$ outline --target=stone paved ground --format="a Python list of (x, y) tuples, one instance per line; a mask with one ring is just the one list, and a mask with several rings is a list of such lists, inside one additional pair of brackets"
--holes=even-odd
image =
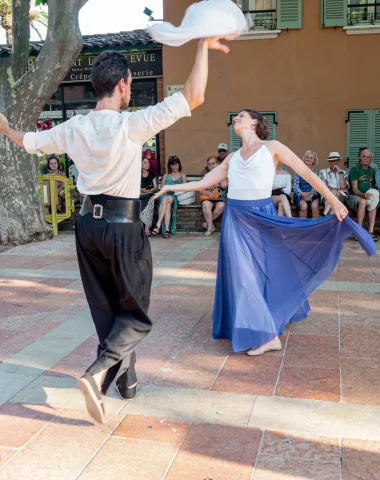
[(380, 261), (378, 256), (369, 259), (352, 240), (347, 241), (339, 266), (332, 276), (311, 298), (312, 312), (308, 321), (292, 326), (282, 338), (284, 350), (256, 358), (230, 353), (229, 341), (212, 341), (210, 331), (217, 256), (218, 237), (180, 236), (167, 240), (160, 238), (151, 240), (156, 265), (150, 312), (155, 322), (152, 333), (138, 348), (139, 393), (131, 402), (121, 401), (113, 390), (107, 400), (107, 424), (95, 427), (86, 414), (75, 380), (95, 357), (96, 339), (79, 278), (72, 235), (65, 234), (52, 241), (13, 248), (0, 254), (0, 480), (72, 480), (76, 479), (145, 480), (341, 480), (380, 480)]

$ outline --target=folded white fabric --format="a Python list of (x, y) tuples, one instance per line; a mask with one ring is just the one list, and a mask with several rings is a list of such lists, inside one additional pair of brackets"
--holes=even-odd
[(243, 13), (237, 5), (230, 0), (204, 0), (190, 6), (187, 10), (180, 26), (176, 27), (168, 22), (157, 24), (147, 29), (148, 32), (156, 42), (171, 46), (180, 46), (194, 39), (218, 36), (238, 36), (242, 33), (247, 30), (247, 23)]

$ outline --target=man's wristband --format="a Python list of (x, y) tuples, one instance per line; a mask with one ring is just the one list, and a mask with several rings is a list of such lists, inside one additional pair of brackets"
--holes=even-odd
[(340, 175), (342, 175), (345, 174), (341, 171), (337, 173)]

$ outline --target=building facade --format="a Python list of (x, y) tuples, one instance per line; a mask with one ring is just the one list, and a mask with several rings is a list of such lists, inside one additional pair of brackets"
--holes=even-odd
[[(271, 128), (271, 136), (286, 144), (301, 157), (307, 148), (316, 151), (320, 159), (319, 168), (325, 168), (329, 151), (339, 151), (350, 167), (357, 162), (358, 148), (366, 146), (373, 150), (375, 162), (380, 166), (380, 93), (378, 85), (380, 66), (376, 56), (380, 39), (380, 0), (236, 0), (250, 20), (250, 31), (239, 39), (229, 43), (231, 50), (229, 56), (218, 52), (210, 52), (210, 71), (205, 103), (193, 113), (192, 118), (182, 120), (165, 132), (166, 155), (179, 155), (188, 174), (200, 173), (208, 156), (215, 153), (219, 142), (229, 143), (231, 151), (240, 148), (240, 140), (233, 132), (232, 121), (237, 112), (246, 107), (253, 108), (265, 113)], [(196, 41), (179, 48), (163, 47), (164, 93), (169, 94), (183, 85), (191, 69), (196, 47)], [(164, 20), (178, 25), (192, 0), (164, 0)]]
[[(160, 44), (154, 43), (144, 29), (134, 31), (108, 34), (83, 36), (83, 49), (75, 60), (59, 87), (40, 115), (37, 125), (37, 129), (44, 129), (58, 124), (69, 119), (75, 114), (86, 114), (96, 107), (96, 95), (91, 83), (91, 71), (92, 65), (97, 55), (106, 50), (115, 50), (124, 54), (130, 62), (133, 80), (131, 90), (131, 101), (129, 110), (134, 110), (146, 108), (164, 99), (163, 82), (162, 49)], [(144, 145), (144, 149), (150, 148), (159, 162), (160, 156), (164, 158), (164, 135), (160, 134), (152, 138)], [(74, 162), (66, 155), (60, 155), (59, 160), (61, 170), (76, 181), (77, 171)], [(33, 64), (44, 43), (42, 42), (32, 42), (30, 50), (29, 67)], [(0, 56), (8, 56), (11, 47), (3, 44), (0, 48)], [(46, 156), (40, 160), (40, 171), (46, 164)]]

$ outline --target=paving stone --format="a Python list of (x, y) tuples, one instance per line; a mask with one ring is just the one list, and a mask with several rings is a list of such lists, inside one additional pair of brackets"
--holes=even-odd
[(164, 443), (159, 443), (112, 437), (106, 443), (101, 449), (89, 465), (79, 477), (79, 480), (99, 480), (99, 478), (118, 480), (162, 480), (169, 466), (177, 453), (178, 446)]
[(380, 358), (380, 351), (379, 347), (380, 343), (380, 332), (378, 327), (374, 325), (366, 326), (368, 325), (341, 325), (341, 355), (345, 357), (366, 358)]
[(119, 416), (108, 416), (105, 425), (94, 425), (85, 419), (82, 411), (64, 410), (48, 425), (17, 455), (0, 471), (0, 480), (50, 480), (54, 479), (65, 480), (73, 480), (78, 476), (105, 441), (119, 422)]
[(236, 395), (227, 393), (198, 390), (179, 389), (171, 387), (150, 386), (142, 386), (139, 394), (125, 406), (123, 413), (147, 416), (153, 416), (159, 418), (178, 420), (189, 422), (204, 422), (225, 424), (243, 426), (247, 425), (252, 409), (256, 397), (248, 395)]
[(253, 480), (298, 480), (302, 479), (313, 480), (339, 480), (340, 476), (340, 465), (337, 463), (309, 461), (304, 461), (301, 459), (278, 456), (260, 455), (258, 461)]
[(282, 432), (265, 431), (264, 439), (261, 450), (261, 454), (266, 455), (270, 455), (301, 459), (304, 461), (312, 461), (334, 463), (340, 464), (340, 442), (338, 438), (321, 437), (304, 434), (300, 434), (296, 435)]
[(312, 368), (331, 369), (339, 369), (339, 352), (338, 337), (328, 336), (295, 335), (291, 334), (287, 346), (284, 362), (284, 366), (299, 366)]
[(262, 437), (262, 432), (258, 430), (221, 425), (194, 424), (191, 428), (181, 449), (169, 471), (166, 480), (189, 480), (208, 479), (229, 480), (233, 479), (246, 480), (251, 480), (254, 465)]
[(380, 405), (380, 384), (379, 380), (380, 374), (380, 358), (375, 359), (341, 358), (342, 378), (342, 395), (343, 401), (353, 403), (361, 404)]
[(18, 448), (24, 445), (38, 432), (46, 425), (55, 418), (59, 410), (51, 407), (38, 405), (8, 403), (0, 406), (0, 446), (14, 448)]
[(299, 366), (283, 366), (281, 371), (280, 378), (276, 394), (278, 396), (297, 398), (312, 399), (321, 400), (340, 401), (341, 396), (340, 389), (340, 373), (339, 369), (333, 369), (311, 368)]
[(275, 397), (257, 396), (249, 422), (249, 427), (267, 430), (286, 431), (293, 434), (305, 434), (332, 437), (341, 437), (374, 440), (380, 440), (380, 407), (365, 405), (357, 405), (346, 403)]
[(265, 355), (258, 357), (253, 357), (243, 354), (231, 354), (227, 360), (213, 387), (213, 391), (219, 391), (243, 394), (260, 395), (273, 395), (278, 378), (282, 359), (282, 357), (274, 356), (270, 357)]
[(191, 424), (187, 422), (181, 422), (158, 418), (141, 416), (128, 414), (113, 434), (115, 436), (131, 439), (136, 439), (157, 442), (169, 443), (175, 445), (181, 445), (183, 442), (189, 430)]
[(12, 458), (18, 451), (14, 449), (12, 449), (0, 447), (0, 468), (4, 466), (4, 464)]
[(379, 478), (380, 466), (380, 442), (349, 439), (342, 439), (342, 480), (376, 480)]

